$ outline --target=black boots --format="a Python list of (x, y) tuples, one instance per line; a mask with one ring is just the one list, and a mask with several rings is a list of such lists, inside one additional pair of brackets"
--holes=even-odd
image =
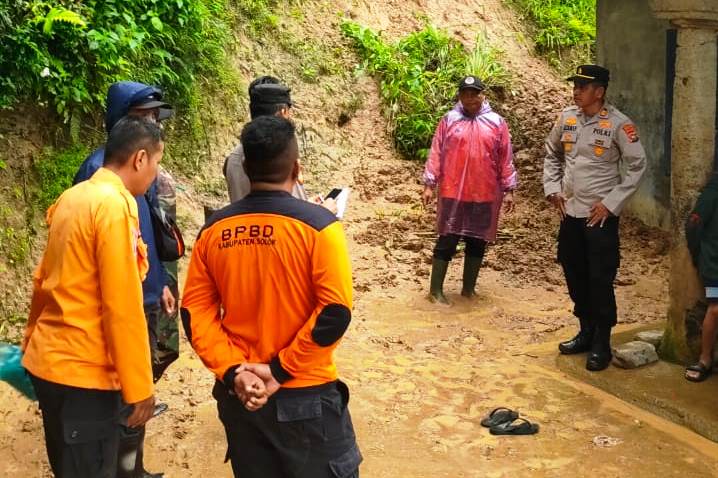
[[(437, 258), (433, 258), (432, 263), (432, 269), (430, 283), (430, 292), (429, 299), (433, 302), (449, 305), (450, 303), (444, 294), (443, 289), (444, 280), (449, 266), (449, 262)], [(482, 262), (482, 257), (465, 256), (464, 260), (463, 283), (461, 295), (465, 297), (470, 298), (476, 296), (475, 288), (479, 272)]]
[(589, 352), (586, 363), (586, 369), (590, 371), (601, 371), (608, 367), (612, 359), (610, 341), (611, 327), (603, 325), (593, 326), (588, 320), (579, 318), (581, 328), (578, 334), (573, 338), (567, 341), (559, 343), (559, 347), (560, 354), (569, 355)]
[(561, 354), (568, 355), (583, 353), (590, 350), (593, 342), (595, 327), (586, 319), (579, 318), (580, 324), (580, 331), (575, 337), (567, 341), (561, 342), (558, 347)]
[(579, 332), (576, 336), (569, 340), (560, 343), (558, 348), (561, 354), (568, 355), (583, 353), (588, 351), (591, 349), (592, 339), (587, 333)]
[(117, 478), (163, 478), (164, 473), (152, 473), (145, 471), (143, 463), (143, 453), (145, 433), (145, 427), (133, 428), (122, 426), (121, 430), (118, 457)]
[(449, 262), (437, 258), (433, 258), (430, 282), (430, 291), (429, 300), (433, 302), (448, 305), (450, 305), (450, 303), (443, 293), (443, 287), (444, 281), (448, 268)]
[(607, 326), (597, 326), (590, 352), (587, 358), (586, 369), (590, 371), (600, 371), (606, 369), (612, 361), (612, 355), (610, 343), (611, 327)]
[(480, 268), (482, 263), (483, 257), (475, 257), (466, 255), (464, 259), (463, 284), (461, 295), (468, 298), (476, 296), (475, 288)]

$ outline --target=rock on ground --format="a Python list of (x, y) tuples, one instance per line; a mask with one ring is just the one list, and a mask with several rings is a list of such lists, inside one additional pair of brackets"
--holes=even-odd
[(613, 364), (619, 367), (629, 369), (635, 368), (658, 361), (658, 358), (655, 347), (650, 343), (639, 341), (632, 341), (613, 348)]
[(652, 330), (640, 332), (636, 335), (635, 340), (645, 342), (650, 344), (657, 348), (662, 340), (663, 339), (664, 331), (662, 330)]

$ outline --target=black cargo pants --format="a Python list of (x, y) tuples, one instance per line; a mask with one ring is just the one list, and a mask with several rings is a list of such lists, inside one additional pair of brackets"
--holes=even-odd
[(563, 268), (570, 296), (574, 304), (574, 315), (585, 321), (591, 326), (602, 326), (613, 327), (617, 322), (617, 310), (614, 289), (614, 282), (620, 262), (619, 241), (619, 218), (614, 216), (608, 218), (602, 228), (599, 224), (588, 228), (586, 218), (575, 218), (568, 215), (561, 223), (558, 241), (558, 259)]
[[(144, 443), (146, 431), (145, 425), (135, 428), (131, 428), (121, 424), (120, 429), (117, 469), (116, 478), (133, 478), (142, 476), (144, 469)], [(158, 373), (155, 367), (158, 351), (158, 323), (163, 312), (160, 304), (144, 304), (144, 312), (147, 323), (153, 372), (153, 382), (155, 383), (160, 379), (164, 369)], [(133, 411), (133, 406), (127, 404), (122, 401), (120, 413), (124, 424)]]
[(47, 381), (31, 375), (32, 380), (42, 413), (47, 453), (51, 468), (56, 478), (114, 478), (116, 469), (120, 428), (119, 424), (120, 392), (77, 388)]
[(362, 457), (358, 449), (348, 408), (349, 392), (345, 384), (338, 381), (315, 387), (296, 389), (281, 389), (271, 397), (266, 405), (256, 412), (247, 411), (243, 405), (219, 380), (212, 391), (218, 403), (219, 416), (225, 428), (228, 444), (227, 459), (231, 460), (234, 476), (242, 478), (358, 478)]

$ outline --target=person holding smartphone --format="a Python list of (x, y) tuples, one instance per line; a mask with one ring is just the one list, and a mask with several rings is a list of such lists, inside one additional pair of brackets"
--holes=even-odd
[[(290, 94), (291, 90), (278, 79), (271, 76), (261, 76), (250, 83), (248, 92), (250, 100), (250, 116), (252, 120), (262, 116), (275, 116), (291, 120), (293, 103)], [(250, 180), (244, 168), (244, 154), (241, 142), (227, 157), (224, 164), (223, 171), (227, 184), (230, 202), (234, 203), (248, 195), (250, 191)], [(292, 190), (292, 195), (296, 198), (313, 202), (321, 205), (336, 214), (337, 210), (335, 198), (328, 196), (324, 198), (320, 195), (309, 197), (305, 190), (301, 170)]]
[[(119, 120), (111, 130), (105, 148), (102, 167), (90, 178), (65, 191), (48, 211), (48, 240), (42, 259), (35, 273), (30, 313), (23, 343), (23, 364), (30, 374), (42, 412), (48, 458), (55, 478), (116, 477), (122, 420), (130, 428), (141, 428), (153, 416), (155, 405), (148, 330), (143, 307), (142, 282), (149, 270), (147, 249), (140, 232), (138, 206), (133, 196), (144, 194), (155, 179), (164, 148), (161, 126), (152, 120), (130, 116)], [(124, 420), (120, 416), (121, 400), (133, 407)]]

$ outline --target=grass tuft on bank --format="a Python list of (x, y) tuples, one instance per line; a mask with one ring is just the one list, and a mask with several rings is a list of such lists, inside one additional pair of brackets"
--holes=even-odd
[(533, 38), (537, 52), (548, 58), (552, 65), (562, 71), (570, 71), (577, 64), (592, 63), (595, 52), (596, 28), (596, 0), (504, 0), (508, 4), (517, 10), (534, 25)]
[(479, 36), (473, 49), (469, 51), (457, 40), (449, 36), (446, 32), (428, 24), (421, 30), (413, 33), (395, 43), (388, 43), (376, 31), (347, 20), (342, 23), (341, 28), (343, 35), (350, 40), (362, 61), (362, 67), (380, 80), (381, 93), (397, 149), (408, 159), (425, 160), (439, 119), (455, 104), (455, 96), (458, 83), (463, 76), (470, 74), (479, 76), (491, 91), (497, 92), (508, 87), (510, 83), (510, 75), (501, 62), (501, 51), (491, 46), (484, 37)]

